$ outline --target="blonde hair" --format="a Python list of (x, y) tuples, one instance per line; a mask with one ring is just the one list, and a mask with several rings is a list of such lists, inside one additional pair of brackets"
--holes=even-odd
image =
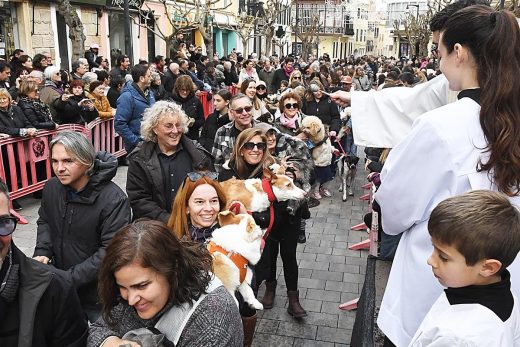
[(183, 133), (187, 133), (188, 129), (187, 125), (188, 121), (188, 117), (187, 116), (180, 106), (172, 102), (166, 101), (157, 101), (152, 107), (148, 108), (144, 111), (143, 118), (141, 125), (141, 137), (146, 141), (157, 142), (157, 136), (153, 130), (156, 128), (159, 122), (164, 116), (168, 116), (170, 115), (178, 117), (181, 123), (183, 129)]

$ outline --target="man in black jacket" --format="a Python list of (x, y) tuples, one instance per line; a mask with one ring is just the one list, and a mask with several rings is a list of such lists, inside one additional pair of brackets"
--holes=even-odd
[(130, 221), (130, 208), (126, 195), (112, 180), (117, 170), (117, 158), (106, 152), (95, 153), (91, 144), (82, 134), (68, 131), (59, 133), (50, 144), (51, 159), (55, 177), (51, 178), (45, 185), (39, 214), (36, 244), (34, 258), (42, 263), (52, 265), (51, 270), (61, 273), (71, 279), (77, 290), (81, 304), (90, 321), (94, 322), (100, 316), (100, 308), (97, 295), (97, 276), (98, 268), (105, 254), (105, 250), (115, 233)]
[(128, 157), (129, 162), (126, 188), (132, 209), (134, 219), (146, 217), (167, 223), (172, 210), (172, 203), (187, 173), (203, 169), (213, 171), (212, 156), (196, 141), (190, 139), (183, 133), (187, 128), (188, 118), (179, 106), (167, 101), (159, 101), (146, 111), (141, 126), (141, 137), (145, 140), (138, 144)]
[(0, 180), (0, 316), (2, 320), (0, 327), (0, 346), (75, 346), (80, 347), (85, 346), (88, 333), (88, 328), (86, 318), (82, 310), (76, 293), (72, 284), (60, 276), (53, 273), (45, 266), (27, 257), (17, 248), (12, 240), (12, 235), (16, 226), (16, 219), (9, 214), (9, 199), (7, 186)]
[(89, 67), (89, 71), (92, 71), (93, 68), (95, 68), (99, 67), (99, 65), (96, 61), (99, 51), (99, 45), (94, 43), (90, 45), (90, 49), (89, 50), (85, 52), (85, 58), (87, 59)]

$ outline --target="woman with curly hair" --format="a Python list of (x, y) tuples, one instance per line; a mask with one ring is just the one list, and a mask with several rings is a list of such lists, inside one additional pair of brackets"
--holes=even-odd
[(108, 247), (99, 272), (99, 294), (103, 309), (102, 317), (90, 326), (88, 346), (101, 346), (105, 347), (126, 345), (139, 346), (149, 338), (159, 339), (163, 334), (162, 345), (189, 346), (242, 346), (243, 336), (239, 313), (233, 297), (229, 294), (220, 281), (211, 275), (212, 261), (211, 255), (197, 244), (189, 242), (181, 242), (162, 222), (140, 219), (121, 229), (112, 240)]

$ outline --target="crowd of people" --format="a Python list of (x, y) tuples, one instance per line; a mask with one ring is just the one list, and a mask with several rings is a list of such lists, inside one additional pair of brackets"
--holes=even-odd
[[(131, 67), (130, 58), (121, 54), (112, 70), (95, 43), (67, 72), (56, 67), (47, 51), (31, 58), (18, 48), (9, 62), (0, 61), (0, 134), (17, 137), (35, 137), (40, 129), (53, 130), (61, 124), (84, 124), (96, 119), (114, 119), (115, 130), (122, 137), (127, 154), (125, 162), (106, 152), (97, 152), (81, 133), (61, 131), (51, 140), (49, 152), (53, 174), (40, 195), (36, 245), (32, 260), (26, 257), (11, 240), (18, 220), (9, 214), (9, 186), (0, 181), (0, 311), (14, 318), (0, 327), (1, 346), (145, 346), (251, 346), (258, 314), (237, 291), (233, 296), (212, 273), (212, 259), (205, 246), (219, 225), (218, 215), (231, 204), (219, 182), (231, 179), (264, 179), (281, 164), (287, 176), (308, 193), (303, 201), (274, 201), (270, 210), (251, 213), (257, 225), (269, 230), (251, 285), (255, 294), (264, 282), (263, 309), (273, 308), (278, 287), (276, 261), (281, 256), (288, 301), (287, 312), (298, 321), (308, 315), (299, 300), (296, 244), (306, 242), (306, 220), (312, 217), (309, 210), (334, 193), (328, 185), (336, 174), (336, 159), (348, 156), (353, 170), (360, 158), (377, 189), (373, 206), (379, 220), (380, 258), (394, 260), (377, 323), (386, 336), (385, 346), (462, 345), (469, 342), (484, 346), (520, 346), (520, 322), (516, 296), (518, 271), (514, 260), (520, 248), (520, 213), (511, 205), (520, 203), (520, 136), (520, 32), (515, 18), (506, 11), (494, 11), (481, 0), (459, 0), (437, 13), (431, 21), (434, 46), (430, 56), (398, 59), (368, 56), (331, 60), (327, 54), (309, 63), (296, 56), (244, 57), (234, 50), (227, 57), (206, 57), (200, 48), (185, 42), (182, 32), (177, 34), (168, 59), (158, 55), (151, 63), (143, 60)], [(112, 181), (121, 164), (128, 165), (126, 193)], [(205, 115), (198, 94), (204, 91), (215, 107), (213, 114)], [(453, 322), (467, 321), (462, 329), (453, 329)], [(239, 200), (237, 212), (248, 212)], [(449, 90), (461, 92), (451, 101)], [(358, 153), (357, 145), (364, 145), (364, 153)], [(370, 225), (373, 214), (368, 214), (365, 222)], [(505, 37), (510, 46), (501, 45)]]

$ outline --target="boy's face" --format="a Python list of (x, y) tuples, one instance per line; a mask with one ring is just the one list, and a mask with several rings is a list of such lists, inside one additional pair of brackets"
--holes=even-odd
[(446, 287), (457, 288), (472, 285), (481, 284), (485, 280), (480, 274), (484, 260), (478, 262), (472, 266), (468, 266), (466, 263), (465, 257), (454, 247), (442, 244), (432, 239), (434, 250), (426, 262), (432, 267), (432, 271), (434, 275), (438, 280), (442, 286)]

